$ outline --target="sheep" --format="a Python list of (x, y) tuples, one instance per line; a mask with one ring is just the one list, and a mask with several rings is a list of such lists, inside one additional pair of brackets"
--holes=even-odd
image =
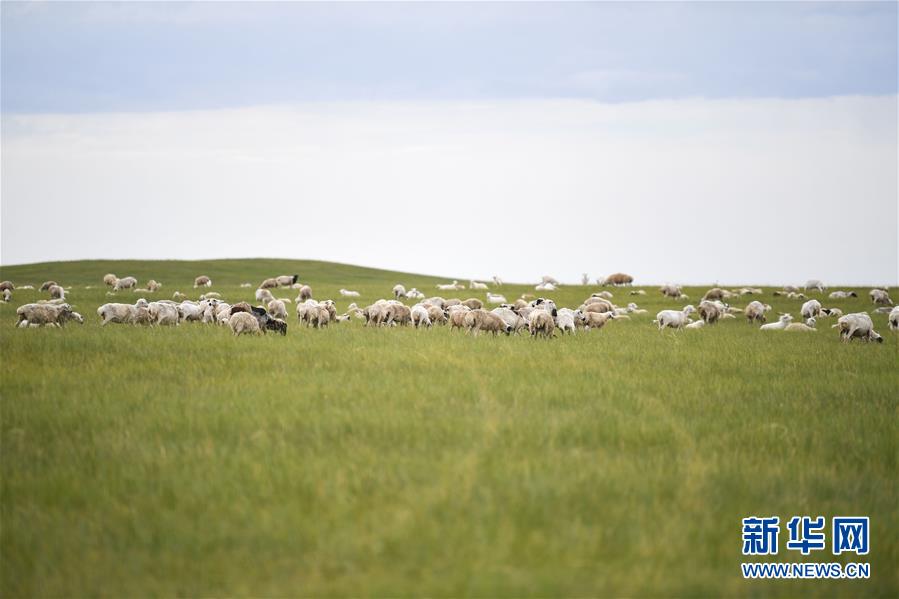
[(702, 328), (706, 325), (706, 321), (704, 320), (698, 320), (694, 322), (691, 322), (683, 327), (686, 329), (697, 329)]
[(10, 302), (12, 297), (12, 295), (11, 290), (7, 288), (2, 290), (2, 301), (6, 303)]
[(449, 307), (455, 306), (462, 305), (462, 301), (456, 298), (451, 298), (449, 299), (444, 301), (443, 304), (443, 308), (446, 309), (451, 308)]
[(162, 302), (151, 302), (148, 307), (149, 314), (151, 323), (162, 326), (165, 325), (179, 325), (180, 317), (178, 309), (170, 304)]
[(548, 275), (544, 275), (541, 279), (541, 284), (549, 284), (555, 287), (560, 286), (560, 282), (553, 277)]
[(212, 280), (208, 276), (202, 275), (195, 278), (195, 281), (193, 287), (196, 288), (205, 286), (206, 287), (212, 287)]
[(276, 277), (276, 282), (278, 286), (288, 287), (298, 282), (298, 275), (294, 275), (283, 275)]
[(624, 286), (631, 285), (635, 279), (631, 275), (619, 272), (608, 275), (600, 285)]
[(503, 285), (503, 282), (501, 278), (495, 275), (492, 278), (495, 285), (495, 286), (499, 286), (498, 287)]
[(58, 299), (65, 300), (65, 290), (61, 286), (54, 284), (49, 287), (48, 289), (51, 299)]
[(102, 319), (101, 326), (105, 326), (110, 323), (127, 324), (150, 324), (149, 304), (141, 297), (135, 304), (109, 303), (100, 306), (97, 310), (98, 316)]
[(631, 295), (646, 295), (646, 291), (642, 289), (638, 289), (640, 290), (632, 290), (628, 293)]
[(820, 316), (829, 317), (838, 317), (843, 316), (843, 311), (838, 308), (822, 308)]
[(542, 298), (538, 298), (530, 303), (530, 307), (535, 308), (541, 309), (547, 311), (554, 319), (557, 315), (557, 307), (554, 301), (548, 299)]
[[(375, 302), (375, 303), (363, 309), (362, 312), (366, 322), (366, 326), (378, 326), (383, 322), (386, 309), (386, 303), (381, 303)], [(299, 311), (300, 307), (298, 304), (297, 310)]]
[(39, 291), (44, 292), (42, 291), (46, 291), (52, 286), (58, 286), (58, 283), (55, 281), (49, 280), (51, 281), (46, 281), (40, 286)]
[(890, 312), (888, 318), (889, 324), (889, 328), (894, 331), (899, 330), (899, 306), (895, 306)]
[(777, 322), (765, 324), (761, 325), (759, 330), (765, 331), (774, 330), (784, 330), (791, 322), (793, 317), (789, 314), (782, 314)]
[(500, 331), (508, 335), (513, 328), (505, 322), (499, 315), (480, 309), (475, 309), (466, 312), (463, 318), (463, 325), (467, 332), (473, 336), (477, 336), (481, 330), (493, 333), (495, 337)]
[(831, 299), (846, 299), (851, 297), (853, 298), (857, 297), (857, 293), (853, 291), (835, 291), (830, 293), (828, 297)]
[(869, 296), (874, 304), (893, 306), (893, 303), (887, 291), (883, 289), (878, 289), (876, 288), (869, 291)]
[(432, 305), (436, 306), (440, 308), (444, 308), (446, 300), (444, 298), (437, 296), (426, 299), (421, 303), (428, 305)]
[(703, 300), (722, 300), (727, 299), (732, 295), (729, 291), (716, 287), (707, 291), (703, 297)]
[(275, 299), (270, 301), (267, 305), (267, 309), (271, 316), (275, 318), (285, 319), (289, 316), (284, 301), (277, 299)]
[(406, 297), (406, 291), (405, 287), (401, 284), (396, 284), (393, 289), (394, 298), (398, 300)]
[(529, 333), (533, 337), (540, 335), (548, 339), (554, 335), (555, 327), (555, 322), (553, 316), (548, 312), (542, 309), (534, 309), (527, 317)]
[(464, 289), (464, 286), (460, 287), (459, 281), (454, 280), (452, 284), (437, 284), (436, 287), (441, 290), (453, 290)]
[(575, 334), (575, 311), (567, 308), (564, 308), (557, 311), (557, 315), (555, 319), (555, 326), (563, 333)]
[(685, 297), (682, 290), (681, 286), (673, 284), (666, 284), (661, 286), (659, 290), (663, 296), (678, 299)]
[(0, 291), (11, 291), (15, 290), (15, 286), (11, 281), (5, 280), (7, 281), (0, 282)]
[(816, 325), (816, 321), (814, 317), (807, 319), (806, 323), (792, 323), (788, 324), (784, 330), (787, 332), (817, 332)]
[(162, 284), (152, 279), (150, 279), (147, 284), (147, 291), (150, 292), (155, 292), (159, 290), (162, 286)]
[(802, 293), (792, 292), (788, 292), (785, 296), (789, 299), (803, 300), (808, 299), (806, 295)]
[(262, 334), (262, 330), (256, 317), (251, 313), (241, 311), (231, 315), (228, 322), (234, 336), (238, 336), (244, 334)]
[(420, 291), (413, 287), (412, 289), (406, 292), (406, 297), (410, 299), (424, 299), (425, 295)]
[(217, 292), (208, 292), (200, 295), (199, 298), (200, 301), (208, 299), (221, 299), (221, 294)]
[(483, 309), (484, 305), (482, 301), (476, 298), (470, 298), (461, 302), (461, 304), (466, 306), (473, 310), (478, 309)]
[(73, 312), (71, 307), (68, 303), (58, 304), (47, 304), (31, 303), (18, 307), (16, 311), (18, 319), (16, 326), (26, 327), (29, 326), (61, 326), (70, 318)]
[(699, 310), (698, 310), (701, 320), (707, 324), (714, 324), (721, 318), (723, 310), (720, 308), (718, 303), (704, 299), (699, 305)]
[(427, 310), (430, 323), (433, 325), (436, 324), (446, 324), (447, 320), (447, 316), (445, 312), (440, 308), (436, 306), (431, 305), (429, 306), (425, 306)]
[(612, 303), (600, 298), (589, 298), (582, 308), (584, 312), (589, 312), (602, 313), (615, 311), (615, 307)]
[(460, 306), (454, 306), (447, 309), (447, 318), (450, 325), (450, 331), (454, 330), (457, 328), (463, 328), (465, 315), (471, 310), (465, 306), (458, 305)]
[(639, 308), (636, 303), (632, 302), (628, 304), (626, 309), (629, 314), (645, 314), (649, 311)]
[[(271, 292), (268, 288), (263, 288), (259, 287), (255, 292), (254, 296), (256, 301), (264, 304), (269, 302), (275, 299)], [(301, 298), (297, 298), (298, 301)]]
[(431, 322), (428, 311), (428, 308), (421, 304), (417, 304), (411, 308), (410, 312), (411, 322), (414, 327), (419, 328), (423, 326), (431, 327)]
[(748, 322), (758, 321), (764, 323), (766, 322), (766, 312), (770, 311), (771, 307), (758, 301), (751, 301), (746, 307), (743, 312), (746, 317)]
[(267, 278), (262, 281), (258, 288), (259, 289), (270, 289), (278, 287), (278, 283), (276, 278)]
[(470, 282), (469, 289), (485, 290), (489, 288), (486, 284), (472, 280)]
[(177, 301), (178, 300), (182, 300), (187, 298), (186, 294), (184, 294), (179, 291), (175, 291), (172, 296), (172, 299)]
[(325, 305), (320, 304), (312, 306), (307, 309), (306, 316), (307, 323), (308, 325), (318, 329), (327, 327), (331, 319), (331, 314)]
[(344, 289), (340, 289), (339, 292), (342, 297), (360, 297), (360, 293), (357, 291), (350, 290)]
[(104, 284), (111, 287), (114, 286), (118, 278), (114, 273), (109, 273), (105, 275), (102, 280)]
[(540, 291), (555, 291), (557, 286), (552, 283), (548, 282), (544, 282), (535, 286), (535, 290)]
[(664, 310), (659, 312), (653, 323), (657, 324), (660, 331), (667, 327), (678, 329), (682, 328), (690, 322), (689, 315), (696, 311), (693, 305), (686, 305), (684, 309), (679, 311), (673, 310)]
[(304, 301), (312, 298), (312, 288), (308, 285), (302, 285), (299, 290), (299, 294), (297, 300), (298, 301)]
[(840, 337), (842, 342), (850, 342), (854, 338), (859, 338), (865, 341), (874, 341), (883, 343), (883, 338), (873, 330), (873, 321), (867, 313), (862, 312), (845, 315), (839, 318), (837, 323), (831, 327), (840, 329)]
[(801, 308), (800, 313), (803, 318), (818, 317), (821, 315), (822, 307), (821, 303), (817, 299), (812, 299), (804, 303)]
[(385, 314), (385, 324), (389, 326), (396, 323), (402, 326), (405, 326), (411, 322), (411, 310), (406, 306), (400, 303), (393, 303), (388, 305)]
[(502, 318), (505, 323), (511, 327), (511, 331), (518, 332), (527, 326), (527, 321), (511, 309), (507, 307), (500, 307), (492, 310), (493, 313)]
[(750, 295), (757, 294), (759, 295), (763, 293), (763, 290), (760, 288), (743, 287), (737, 292), (741, 295)]
[(507, 302), (506, 298), (503, 295), (490, 293), (488, 292), (486, 295), (489, 304), (503, 304)]
[(124, 289), (128, 289), (136, 287), (138, 282), (136, 278), (131, 276), (130, 276), (119, 279), (117, 279), (113, 287), (113, 291), (119, 291)]
[(239, 285), (240, 288), (248, 288), (252, 287), (252, 284), (248, 282), (244, 282)]
[(823, 292), (826, 290), (826, 286), (819, 280), (811, 279), (806, 282), (805, 287), (805, 291), (815, 290), (819, 292)]

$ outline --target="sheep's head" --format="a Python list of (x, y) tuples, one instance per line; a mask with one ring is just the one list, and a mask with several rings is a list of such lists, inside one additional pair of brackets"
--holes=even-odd
[(780, 321), (784, 323), (788, 323), (792, 321), (793, 319), (792, 315), (790, 314), (782, 314), (779, 319)]
[(693, 305), (687, 305), (683, 310), (684, 314), (688, 315), (693, 313), (697, 311)]

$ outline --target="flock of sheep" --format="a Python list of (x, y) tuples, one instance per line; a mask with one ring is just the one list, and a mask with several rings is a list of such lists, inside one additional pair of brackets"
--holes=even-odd
[[(476, 336), (481, 332), (506, 335), (525, 332), (535, 337), (553, 337), (556, 333), (573, 334), (579, 329), (599, 329), (614, 319), (625, 319), (648, 312), (630, 301), (625, 308), (612, 303), (613, 294), (609, 291), (594, 293), (576, 308), (558, 307), (552, 299), (525, 295), (511, 303), (500, 293), (491, 292), (485, 283), (470, 281), (470, 289), (485, 291), (486, 302), (494, 307), (487, 309), (483, 300), (429, 297), (417, 289), (396, 285), (390, 299), (380, 299), (364, 308), (352, 303), (344, 314), (338, 314), (334, 300), (313, 300), (311, 287), (298, 282), (298, 275), (283, 275), (264, 280), (255, 291), (255, 307), (246, 302), (228, 303), (216, 292), (206, 291), (195, 301), (176, 291), (171, 300), (148, 301), (142, 298), (133, 303), (105, 303), (96, 310), (102, 324), (173, 325), (194, 321), (230, 327), (234, 335), (257, 334), (274, 331), (286, 336), (288, 315), (287, 304), (295, 302), (295, 312), (299, 323), (315, 329), (352, 319), (363, 320), (366, 326), (410, 326), (418, 328), (444, 325)], [(787, 286), (773, 294), (804, 301), (800, 310), (803, 322), (793, 322), (792, 314), (783, 314), (773, 323), (766, 323), (770, 305), (754, 299), (741, 308), (727, 304), (730, 299), (763, 293), (761, 289), (746, 287), (734, 291), (713, 287), (702, 297), (698, 309), (689, 304), (680, 310), (661, 310), (652, 322), (660, 329), (697, 329), (742, 315), (750, 323), (759, 323), (762, 331), (816, 332), (817, 320), (834, 316), (842, 340), (882, 341), (868, 312), (845, 314), (838, 308), (825, 308), (818, 299), (808, 299), (807, 293), (826, 293), (821, 281), (809, 281), (803, 289)], [(50, 299), (21, 306), (17, 309), (18, 327), (62, 326), (71, 320), (83, 324), (84, 320), (66, 301), (66, 289), (54, 281), (47, 281), (39, 289), (50, 294)], [(113, 290), (108, 295), (127, 289), (139, 292), (155, 293), (163, 287), (153, 279), (139, 289), (137, 278), (107, 274), (102, 281)], [(888, 312), (890, 330), (899, 330), (899, 306), (895, 308), (887, 290), (876, 288), (868, 293), (878, 312)], [(601, 285), (629, 286), (634, 279), (622, 272), (596, 281)], [(680, 300), (689, 299), (680, 286), (667, 284), (658, 289), (664, 296)], [(553, 291), (561, 285), (553, 277), (545, 276), (534, 289), (538, 291)], [(272, 289), (291, 288), (299, 291), (295, 300), (274, 297)], [(0, 284), (3, 301), (10, 302), (15, 285), (6, 280)], [(194, 288), (209, 288), (213, 283), (207, 275), (195, 278)], [(856, 298), (856, 292), (834, 291), (827, 296), (831, 299)], [(455, 282), (436, 286), (441, 291), (463, 290), (466, 286)], [(340, 289), (341, 297), (360, 298), (358, 291)], [(629, 290), (631, 296), (645, 295), (645, 290)], [(494, 286), (501, 287), (502, 281), (494, 276)], [(402, 300), (417, 300), (409, 306)], [(248, 282), (240, 287), (253, 287)]]

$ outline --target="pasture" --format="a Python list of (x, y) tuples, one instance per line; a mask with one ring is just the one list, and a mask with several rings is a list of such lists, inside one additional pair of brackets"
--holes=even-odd
[[(37, 286), (49, 278), (71, 287), (68, 299), (87, 321), (60, 329), (15, 329), (15, 307), (47, 294), (16, 290), (11, 304), (0, 305), (1, 590), (5, 596), (303, 595), (308, 596), (588, 596), (899, 595), (899, 486), (898, 481), (899, 335), (888, 330), (884, 313), (872, 316), (884, 344), (840, 344), (831, 319), (820, 319), (817, 334), (763, 333), (740, 318), (699, 330), (661, 333), (650, 323), (658, 309), (696, 304), (707, 287), (686, 289), (690, 302), (665, 299), (651, 286), (645, 296), (630, 298), (625, 289), (611, 289), (619, 306), (633, 300), (650, 312), (590, 333), (546, 341), (521, 336), (472, 338), (447, 329), (365, 328), (359, 320), (316, 331), (297, 326), (292, 307), (288, 336), (233, 337), (227, 328), (191, 323), (163, 329), (99, 324), (95, 308), (106, 301), (133, 302), (139, 295), (124, 291), (111, 301), (100, 279), (107, 272), (162, 281), (161, 299), (179, 290), (196, 299), (193, 277), (207, 273), (227, 301), (251, 300), (262, 278), (297, 272), (318, 299), (333, 298), (342, 313), (349, 302), (337, 294), (340, 287), (361, 291), (360, 306), (388, 296), (395, 282), (443, 297), (485, 297), (481, 291), (437, 292), (434, 284), (451, 280), (305, 261), (236, 260), (204, 262), (71, 262), (1, 268), (0, 278)], [(750, 515), (871, 516), (870, 581), (745, 581), (741, 575), (741, 519)], [(574, 308), (597, 287), (567, 286), (545, 295)], [(849, 312), (873, 309), (864, 287), (859, 298), (821, 301)], [(767, 287), (762, 300), (797, 317), (801, 302), (773, 296)], [(783, 548), (777, 560), (843, 561), (843, 556), (802, 556)], [(501, 291), (511, 300), (534, 287), (505, 285)], [(281, 289), (274, 296), (295, 298), (296, 290)]]

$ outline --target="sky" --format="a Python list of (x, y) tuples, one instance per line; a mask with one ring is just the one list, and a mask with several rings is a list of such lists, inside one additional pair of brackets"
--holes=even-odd
[(568, 282), (625, 270), (642, 282), (796, 284), (812, 277), (846, 285), (899, 283), (899, 214), (897, 210), (897, 4), (853, 2), (663, 3), (1, 3), (0, 11), (0, 263), (86, 258), (206, 258), (259, 256), (319, 259), (456, 277), (532, 281), (547, 273)]

